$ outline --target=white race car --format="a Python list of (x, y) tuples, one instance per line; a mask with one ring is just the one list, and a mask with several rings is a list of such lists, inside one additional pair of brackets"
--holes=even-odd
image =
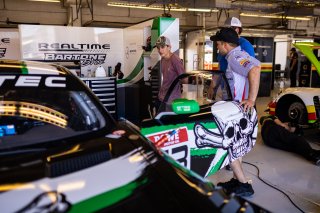
[(306, 88), (300, 87), (298, 88), (288, 88), (282, 93), (272, 101), (268, 104), (269, 114), (278, 116), (277, 117), (281, 120), (285, 122), (289, 122), (302, 125), (313, 126), (320, 121), (320, 101), (319, 103), (320, 96), (320, 88)]
[[(286, 89), (285, 91), (281, 93), (272, 101), (268, 105), (269, 114), (275, 115), (284, 122), (289, 122), (301, 125), (307, 127), (319, 127), (320, 117), (320, 88), (295, 87)], [(314, 53), (315, 48), (319, 50), (320, 44), (315, 42), (303, 42), (294, 44), (309, 60), (316, 69), (320, 77), (320, 63)]]

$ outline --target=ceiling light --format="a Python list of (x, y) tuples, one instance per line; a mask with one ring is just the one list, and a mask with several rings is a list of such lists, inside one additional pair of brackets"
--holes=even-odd
[(291, 20), (297, 20), (310, 21), (310, 18), (306, 17), (299, 17), (293, 16), (289, 16), (283, 17), (285, 16), (280, 16), (268, 14), (257, 14), (245, 13), (241, 13), (240, 16), (253, 17), (270, 18), (282, 19), (283, 18)]
[(39, 2), (43, 2), (56, 3), (60, 2), (60, 0), (27, 0), (30, 1)]
[(220, 10), (214, 9), (209, 9), (195, 8), (187, 8), (187, 11), (200, 12), (217, 12)]
[[(126, 3), (114, 2), (110, 2), (106, 5), (116, 7), (132, 8), (139, 9), (145, 9), (158, 10), (162, 10), (164, 9), (162, 5), (155, 5), (147, 6), (146, 4), (142, 4)], [(185, 8), (181, 8), (171, 7), (170, 10), (173, 11), (186, 11), (186, 9)]]
[[(107, 4), (108, 6), (119, 7), (129, 8), (140, 9), (160, 10), (163, 10), (165, 6), (161, 5), (151, 5), (135, 3), (131, 3), (113, 2), (108, 2)], [(172, 6), (170, 8), (166, 7), (166, 9), (170, 9), (170, 11), (187, 12), (187, 11), (200, 12), (216, 12), (220, 11), (216, 9), (211, 9), (193, 8), (184, 8)]]

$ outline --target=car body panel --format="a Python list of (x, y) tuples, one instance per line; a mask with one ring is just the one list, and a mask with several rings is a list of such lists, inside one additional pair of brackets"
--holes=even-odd
[(320, 63), (316, 56), (314, 55), (313, 51), (314, 49), (318, 49), (320, 48), (320, 44), (316, 42), (299, 42), (294, 44), (292, 44), (296, 47), (307, 57), (316, 68), (317, 71), (319, 76), (320, 76)]
[[(228, 101), (219, 100), (215, 100), (211, 103), (205, 103), (204, 99), (206, 92), (199, 89), (194, 89), (199, 95), (200, 90), (200, 100), (196, 97), (184, 92), (182, 98), (195, 97), (190, 99), (204, 104), (200, 106), (200, 111), (195, 113), (185, 114), (177, 114), (171, 111), (167, 112), (163, 112), (156, 116), (154, 120), (142, 123), (141, 132), (159, 148), (166, 152), (182, 165), (204, 177), (214, 174), (219, 170), (229, 164), (236, 159), (242, 157), (250, 151), (254, 145), (256, 140), (258, 129), (256, 109), (249, 113), (243, 111), (242, 107), (238, 103), (230, 101), (231, 97), (225, 97)], [(181, 80), (186, 77), (195, 79), (199, 79), (203, 73), (189, 73), (180, 76)], [(246, 122), (247, 126), (243, 128), (240, 124), (240, 120)], [(181, 81), (176, 80), (171, 87), (172, 88)], [(224, 73), (210, 73), (213, 75), (221, 75)], [(184, 88), (189, 88), (189, 85), (183, 84)], [(166, 97), (170, 96), (170, 88)], [(213, 76), (208, 79), (216, 79)], [(206, 81), (200, 80), (201, 84)], [(232, 129), (232, 133), (227, 131)], [(202, 134), (208, 135), (204, 137)], [(194, 91), (189, 89), (187, 91)]]

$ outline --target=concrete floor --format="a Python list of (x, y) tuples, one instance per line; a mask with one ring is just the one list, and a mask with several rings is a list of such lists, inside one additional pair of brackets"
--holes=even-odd
[[(252, 181), (253, 186), (255, 193), (252, 197), (246, 199), (272, 212), (278, 213), (313, 212), (320, 212), (320, 168), (302, 157), (296, 154), (268, 147), (263, 144), (259, 127), (258, 138), (255, 147), (250, 153), (243, 158), (244, 163), (243, 168), (248, 179)], [(212, 175), (207, 178), (215, 184), (227, 181), (232, 178), (232, 171), (223, 169)], [(313, 131), (309, 131), (304, 133), (312, 143), (310, 145), (316, 149), (320, 149), (320, 137), (319, 132)], [(264, 110), (272, 97), (262, 97), (257, 99), (257, 108), (259, 117), (265, 114)]]

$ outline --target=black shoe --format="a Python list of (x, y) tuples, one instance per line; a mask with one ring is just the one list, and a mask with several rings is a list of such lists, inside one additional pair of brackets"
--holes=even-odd
[(240, 183), (237, 179), (232, 178), (232, 179), (226, 182), (221, 182), (216, 185), (219, 186), (226, 190), (226, 191), (230, 191), (231, 190), (235, 187)]
[(238, 196), (241, 196), (246, 197), (250, 196), (254, 194), (254, 191), (251, 184), (247, 183), (243, 183), (239, 182), (238, 185), (229, 190), (226, 190), (226, 193), (229, 194), (233, 193)]

